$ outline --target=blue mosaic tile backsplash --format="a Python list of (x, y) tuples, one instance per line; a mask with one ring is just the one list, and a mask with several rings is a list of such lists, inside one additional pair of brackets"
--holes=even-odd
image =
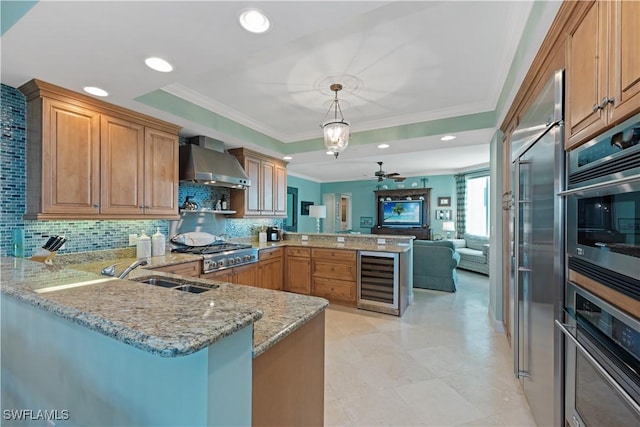
[[(45, 237), (54, 234), (65, 235), (68, 241), (60, 253), (82, 252), (96, 250), (121, 248), (127, 246), (129, 233), (139, 233), (143, 230), (149, 235), (154, 233), (157, 227), (163, 234), (168, 235), (168, 220), (108, 220), (86, 221), (31, 221), (22, 219), (26, 206), (26, 102), (24, 96), (15, 88), (2, 84), (0, 96), (0, 130), (1, 134), (0, 173), (0, 256), (14, 256), (14, 233), (18, 231), (24, 234), (23, 254), (27, 257), (31, 256), (35, 249), (45, 244)], [(229, 201), (229, 190), (225, 188), (184, 183), (179, 186), (178, 202), (181, 206), (188, 194), (201, 207), (210, 208), (215, 206), (215, 202), (223, 196)], [(257, 225), (282, 225), (283, 220), (265, 219), (254, 220), (230, 219), (226, 223), (226, 233), (230, 238), (250, 236), (257, 233)], [(181, 137), (181, 144), (186, 141)]]

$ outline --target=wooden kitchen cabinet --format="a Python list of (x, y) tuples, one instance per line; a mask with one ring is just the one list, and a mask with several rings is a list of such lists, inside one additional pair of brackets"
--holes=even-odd
[(263, 249), (259, 251), (258, 274), (258, 278), (257, 282), (259, 287), (267, 289), (278, 290), (283, 290), (283, 248), (273, 248), (271, 249)]
[(230, 149), (229, 153), (237, 157), (251, 181), (251, 185), (247, 190), (231, 189), (230, 209), (237, 212), (230, 217), (244, 218), (249, 217), (281, 217), (286, 216), (286, 190), (287, 186), (286, 163), (279, 159), (273, 158), (244, 148)]
[(152, 270), (157, 271), (185, 276), (190, 277), (199, 277), (201, 272), (201, 261), (191, 261), (189, 262), (183, 263), (165, 266), (152, 269)]
[(123, 108), (34, 79), (19, 88), (27, 99), (27, 211), (24, 219), (116, 219), (157, 218), (174, 219), (178, 217), (177, 200), (178, 178), (178, 134), (179, 127)]
[(311, 255), (311, 291), (312, 295), (326, 298), (333, 302), (355, 306), (356, 302), (356, 290), (357, 270), (356, 251), (352, 250), (334, 249), (323, 249), (313, 248)]
[(575, 20), (568, 26), (567, 39), (566, 95), (566, 149), (572, 149), (637, 112), (640, 107), (640, 58), (637, 52), (640, 45), (640, 2), (595, 0), (580, 3), (574, 12)]
[(296, 293), (309, 295), (311, 292), (311, 248), (289, 247), (285, 248), (285, 273), (284, 290)]
[(100, 192), (100, 116), (98, 112), (53, 99), (43, 98), (36, 98), (29, 101), (29, 113), (27, 119), (27, 208), (25, 218), (34, 219), (39, 215), (64, 218), (79, 214), (90, 216), (99, 214)]

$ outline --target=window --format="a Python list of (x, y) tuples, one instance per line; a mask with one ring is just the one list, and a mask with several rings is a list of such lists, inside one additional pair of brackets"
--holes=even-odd
[(480, 176), (482, 177), (467, 178), (466, 193), (466, 232), (470, 234), (482, 236), (489, 236), (489, 176)]

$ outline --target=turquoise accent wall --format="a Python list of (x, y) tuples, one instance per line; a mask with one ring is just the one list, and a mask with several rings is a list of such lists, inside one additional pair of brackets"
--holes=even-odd
[(298, 189), (298, 200), (296, 201), (296, 205), (298, 232), (307, 233), (316, 232), (316, 223), (315, 219), (307, 215), (301, 215), (301, 201), (309, 201), (315, 204), (322, 204), (322, 197), (321, 184), (313, 181), (289, 175), (287, 178), (287, 185)]

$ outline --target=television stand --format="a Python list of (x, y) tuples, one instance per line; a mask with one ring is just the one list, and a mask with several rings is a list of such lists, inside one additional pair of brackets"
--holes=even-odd
[(398, 227), (380, 227), (376, 226), (371, 229), (372, 234), (399, 235), (411, 235), (415, 236), (419, 240), (431, 240), (431, 233), (429, 228), (421, 227), (410, 228)]

